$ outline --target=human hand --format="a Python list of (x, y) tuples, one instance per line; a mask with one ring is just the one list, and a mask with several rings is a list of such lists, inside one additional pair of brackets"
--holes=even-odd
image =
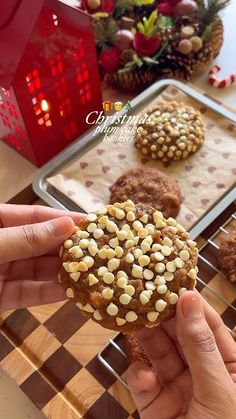
[(197, 292), (190, 291), (183, 294), (178, 300), (176, 318), (172, 319), (153, 329), (145, 329), (135, 334), (152, 363), (154, 371), (150, 369), (142, 362), (135, 362), (128, 368), (127, 377), (129, 387), (140, 414), (141, 419), (225, 419), (235, 419), (236, 415), (236, 344), (226, 328), (220, 317)]
[(58, 256), (60, 245), (73, 233), (75, 224), (73, 224), (81, 219), (82, 215), (74, 212), (68, 212), (41, 206), (16, 205), (0, 204), (0, 312), (4, 310), (26, 307), (54, 302), (66, 299), (65, 293), (61, 285), (57, 283), (57, 274), (59, 266), (59, 256)]

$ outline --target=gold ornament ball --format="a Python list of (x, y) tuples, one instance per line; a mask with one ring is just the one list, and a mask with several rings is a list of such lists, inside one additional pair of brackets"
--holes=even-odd
[(87, 4), (90, 9), (94, 11), (98, 9), (101, 5), (101, 0), (87, 0)]
[(182, 0), (176, 5), (175, 10), (175, 16), (179, 17), (182, 16), (192, 16), (196, 14), (199, 9), (198, 3), (193, 0)]
[(185, 26), (181, 28), (181, 38), (185, 38), (184, 39), (193, 37), (193, 36), (195, 32), (195, 31), (194, 27), (187, 25), (189, 26)]
[(181, 41), (180, 42), (178, 47), (178, 51), (183, 54), (187, 55), (191, 52), (193, 48), (192, 44), (190, 40), (185, 39)]
[(201, 38), (197, 36), (192, 36), (194, 37), (191, 37), (190, 41), (192, 44), (192, 48), (194, 52), (198, 52), (203, 46), (203, 42)]

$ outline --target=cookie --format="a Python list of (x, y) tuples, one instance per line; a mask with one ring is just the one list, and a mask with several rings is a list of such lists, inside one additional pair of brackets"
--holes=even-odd
[(235, 341), (236, 341), (236, 326), (232, 329), (231, 334), (232, 336)]
[(134, 335), (125, 335), (125, 351), (128, 359), (128, 363), (130, 364), (135, 362), (138, 361), (144, 362), (149, 368), (152, 368), (152, 365), (147, 355), (146, 355), (139, 342)]
[(126, 172), (111, 186), (111, 192), (110, 203), (121, 202), (125, 201), (129, 198), (135, 203), (139, 203), (144, 206), (148, 205), (162, 212), (165, 218), (172, 217), (176, 217), (179, 212), (182, 198), (180, 189), (175, 179), (156, 169), (145, 167), (137, 167)]
[(186, 158), (191, 154), (195, 152), (200, 148), (204, 141), (205, 133), (203, 121), (199, 112), (187, 105), (175, 102), (171, 102), (163, 104), (157, 105), (151, 108), (147, 112), (149, 118), (143, 123), (138, 125), (135, 140), (135, 145), (140, 151), (145, 156), (155, 160), (161, 160), (165, 163)]
[(218, 254), (218, 260), (219, 266), (222, 271), (230, 281), (236, 284), (236, 231), (233, 232), (227, 235), (226, 239), (222, 240), (220, 244), (220, 246)]
[(136, 205), (129, 199), (126, 203), (116, 203), (99, 209), (96, 214), (88, 214), (79, 224), (71, 238), (66, 241), (60, 251), (61, 261), (61, 268), (59, 274), (59, 280), (66, 291), (67, 297), (74, 299), (80, 309), (105, 328), (130, 333), (145, 326), (152, 327), (175, 314), (177, 300), (184, 291), (195, 288), (197, 273), (197, 255), (198, 251), (195, 242), (189, 239), (188, 233), (172, 218), (165, 219), (161, 213), (150, 207), (145, 207), (140, 204)]

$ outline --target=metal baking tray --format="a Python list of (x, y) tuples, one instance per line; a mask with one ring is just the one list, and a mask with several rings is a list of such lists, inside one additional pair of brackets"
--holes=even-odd
[[(58, 191), (47, 182), (47, 178), (51, 177), (69, 165), (103, 140), (103, 134), (98, 134), (94, 136), (94, 128), (73, 142), (73, 143), (51, 160), (38, 171), (33, 181), (33, 188), (36, 194), (52, 207), (62, 209), (75, 210), (83, 212), (83, 210), (68, 198)], [(169, 86), (175, 87), (202, 104), (220, 115), (236, 123), (236, 115), (223, 107), (208, 97), (201, 94), (193, 88), (176, 80), (166, 79), (155, 83), (131, 101), (132, 113), (136, 113), (162, 93)], [(189, 233), (193, 239), (197, 237), (211, 221), (215, 219), (218, 214), (231, 202), (236, 198), (236, 189), (235, 187), (221, 196), (219, 200), (220, 204), (214, 203), (214, 207), (209, 210), (190, 228)], [(125, 114), (125, 109), (119, 113), (119, 117)]]

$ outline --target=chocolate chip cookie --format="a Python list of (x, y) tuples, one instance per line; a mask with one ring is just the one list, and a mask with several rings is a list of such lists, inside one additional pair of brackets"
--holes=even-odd
[(138, 126), (135, 141), (135, 145), (140, 151), (145, 156), (155, 160), (161, 160), (165, 163), (186, 158), (191, 154), (195, 152), (200, 148), (204, 141), (205, 133), (203, 121), (200, 113), (191, 107), (182, 103), (172, 102), (167, 103), (154, 106), (147, 111), (149, 118), (143, 123)]
[(197, 259), (198, 251), (195, 242), (189, 239), (188, 233), (172, 218), (165, 219), (160, 211), (140, 204), (136, 205), (129, 199), (127, 202), (108, 205), (82, 219), (71, 238), (66, 240), (60, 252), (61, 264), (59, 279), (66, 291), (67, 297), (73, 299), (81, 310), (105, 328), (131, 333), (145, 326), (152, 327), (171, 317), (175, 314), (175, 307), (180, 295), (188, 289), (193, 289), (196, 283), (197, 271)]
[(135, 203), (139, 203), (144, 206), (147, 205), (161, 211), (166, 218), (171, 216), (176, 217), (179, 212), (182, 198), (180, 189), (176, 180), (167, 175), (158, 169), (146, 167), (139, 167), (127, 171), (121, 176), (117, 180), (111, 187), (111, 192), (110, 203), (121, 202), (125, 201), (129, 198)]
[(232, 233), (228, 234), (226, 238), (221, 242), (218, 255), (218, 261), (220, 268), (222, 271), (230, 281), (236, 284), (236, 231), (232, 232)]

